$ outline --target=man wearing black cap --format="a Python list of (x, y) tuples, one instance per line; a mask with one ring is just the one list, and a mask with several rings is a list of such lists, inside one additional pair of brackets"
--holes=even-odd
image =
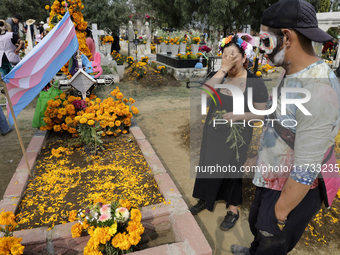
[[(251, 231), (254, 236), (254, 240), (249, 248), (237, 245), (231, 245), (232, 254), (245, 255), (284, 255), (291, 251), (299, 240), (312, 217), (320, 210), (322, 201), (317, 177), (320, 170), (325, 168), (322, 164), (326, 152), (334, 143), (334, 139), (339, 130), (339, 109), (340, 85), (334, 73), (314, 52), (311, 41), (321, 42), (330, 40), (331, 36), (319, 29), (314, 6), (303, 0), (281, 0), (264, 11), (261, 21), (260, 48), (275, 66), (281, 66), (286, 69), (278, 83), (278, 92), (277, 107), (273, 114), (266, 117), (257, 157), (247, 160), (245, 167), (255, 166), (256, 171), (253, 182), (256, 186), (256, 191), (249, 215), (249, 222)], [(291, 100), (304, 100), (303, 105), (284, 102), (286, 97)], [(294, 89), (300, 92), (292, 93), (286, 93), (283, 89)], [(275, 97), (269, 99), (269, 104), (275, 104)]]
[(19, 28), (18, 23), (21, 22), (22, 22), (22, 16), (20, 14), (16, 14), (15, 16), (6, 20), (6, 23), (10, 25), (11, 27), (11, 31), (9, 31), (15, 33), (13, 34), (18, 34), (19, 32)]

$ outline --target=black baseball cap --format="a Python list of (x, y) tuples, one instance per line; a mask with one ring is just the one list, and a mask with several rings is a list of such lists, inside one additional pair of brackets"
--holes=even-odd
[(328, 34), (319, 28), (315, 9), (310, 3), (303, 0), (282, 0), (272, 5), (264, 11), (261, 20), (261, 24), (274, 28), (286, 28), (293, 29), (300, 33), (311, 40), (317, 42), (323, 42), (331, 40), (333, 37)]

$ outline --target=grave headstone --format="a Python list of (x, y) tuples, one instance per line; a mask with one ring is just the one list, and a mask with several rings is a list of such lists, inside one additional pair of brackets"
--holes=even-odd
[(23, 23), (19, 23), (19, 36), (22, 37), (23, 36), (23, 32), (22, 32), (24, 28), (22, 24)]
[(32, 38), (30, 26), (28, 24), (27, 28), (28, 27), (26, 35), (26, 40), (28, 43), (28, 44), (25, 50), (25, 54), (28, 54), (33, 48)]
[(133, 54), (135, 50), (135, 47), (133, 43), (132, 44), (134, 37), (134, 32), (133, 25), (132, 21), (129, 21), (128, 33), (129, 47), (128, 45), (130, 53), (131, 54)]
[(146, 44), (145, 53), (146, 55), (151, 54), (151, 45), (150, 47), (151, 41), (151, 37), (150, 33), (149, 24), (147, 21), (145, 24), (146, 32), (147, 40)]
[(141, 33), (142, 27), (142, 22), (139, 20), (137, 20), (137, 29), (138, 35), (139, 35), (143, 34)]
[(92, 24), (92, 33), (95, 44), (96, 52), (99, 52), (99, 41), (98, 36), (104, 35), (104, 31), (102, 30), (98, 30), (97, 25), (97, 24)]

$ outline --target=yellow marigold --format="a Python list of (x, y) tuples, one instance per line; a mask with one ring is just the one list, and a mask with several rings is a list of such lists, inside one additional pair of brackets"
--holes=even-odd
[(46, 124), (49, 124), (53, 121), (48, 117), (46, 117), (43, 119)]
[(130, 101), (126, 98), (125, 98), (122, 100), (126, 103), (128, 103)]
[(71, 102), (75, 101), (75, 97), (73, 96), (69, 96), (68, 99), (69, 102)]
[(138, 245), (139, 241), (140, 243), (141, 237), (141, 236), (134, 232), (128, 235), (129, 241), (131, 244), (132, 245)]
[(52, 99), (50, 99), (47, 103), (48, 107), (52, 107), (53, 105), (54, 100)]
[(135, 221), (140, 222), (142, 218), (142, 215), (139, 209), (132, 209), (131, 212), (131, 220)]
[(88, 125), (92, 126), (96, 123), (92, 120), (89, 120), (87, 123)]
[(66, 94), (65, 93), (61, 93), (59, 97), (60, 97), (60, 99), (64, 100), (66, 98)]
[(112, 224), (109, 230), (109, 234), (112, 236), (117, 233), (117, 222), (115, 221), (113, 225)]
[(74, 120), (70, 117), (66, 117), (65, 119), (65, 123), (68, 124), (72, 123), (73, 121)]
[(68, 130), (69, 133), (73, 134), (77, 132), (75, 128), (71, 128), (71, 126)]
[(128, 209), (129, 211), (131, 207), (131, 204), (128, 200), (124, 199), (119, 199), (119, 205), (120, 203), (121, 207), (124, 207)]
[(12, 255), (18, 255), (23, 254), (24, 250), (25, 247), (20, 244), (16, 244), (14, 245), (10, 248), (10, 250)]
[(64, 123), (63, 122), (61, 126), (62, 128), (62, 129), (66, 131), (67, 129), (68, 131), (68, 125)]
[(118, 233), (112, 240), (112, 244), (113, 246), (122, 250), (128, 250), (131, 246), (130, 242), (129, 241), (128, 236), (126, 234)]
[(109, 233), (110, 227), (97, 227), (94, 231), (94, 238), (97, 238), (101, 244), (105, 244), (106, 243), (111, 239), (111, 235)]
[(135, 103), (135, 100), (133, 98), (129, 98), (129, 100), (131, 104)]
[(50, 8), (49, 4), (48, 6), (47, 4), (45, 7), (46, 10), (49, 10)]
[(139, 235), (142, 235), (144, 232), (144, 228), (140, 222), (135, 221), (131, 220), (131, 222), (130, 220), (128, 224), (127, 231), (130, 233), (135, 233)]
[(3, 211), (0, 215), (0, 225), (9, 225), (14, 223), (15, 221), (15, 216), (13, 212), (7, 211)]
[(84, 228), (83, 227), (81, 223), (77, 223), (71, 227), (72, 238), (80, 237)]
[(257, 71), (256, 74), (257, 76), (261, 76), (263, 74), (259, 71)]
[(101, 103), (101, 99), (100, 98), (96, 98), (96, 103), (99, 103), (97, 104)]
[(125, 134), (127, 133), (127, 130), (123, 130), (122, 133)]
[(112, 96), (116, 96), (117, 92), (118, 91), (114, 90), (110, 93)]
[(81, 118), (79, 122), (82, 124), (85, 124), (87, 121), (87, 119), (83, 117), (84, 118)]
[(55, 132), (60, 132), (61, 130), (61, 126), (59, 125), (55, 125), (54, 124), (53, 129)]
[(67, 112), (65, 108), (61, 108), (58, 110), (58, 114), (62, 115), (66, 115), (67, 113)]
[(118, 119), (117, 121), (116, 119), (115, 124), (117, 127), (121, 126), (121, 123)]
[(75, 210), (71, 210), (73, 211), (70, 211), (69, 215), (69, 219), (67, 219), (71, 222), (74, 222), (77, 218), (77, 211)]
[(134, 107), (135, 108), (131, 108), (133, 113), (134, 114), (138, 114), (139, 112), (138, 108)]
[(116, 96), (116, 98), (120, 100), (123, 99), (124, 95), (120, 92), (118, 92)]

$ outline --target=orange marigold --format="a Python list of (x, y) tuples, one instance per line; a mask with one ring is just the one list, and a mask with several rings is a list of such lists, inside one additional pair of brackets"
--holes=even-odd
[(77, 223), (71, 227), (72, 238), (80, 237), (84, 228), (83, 227), (81, 223)]

